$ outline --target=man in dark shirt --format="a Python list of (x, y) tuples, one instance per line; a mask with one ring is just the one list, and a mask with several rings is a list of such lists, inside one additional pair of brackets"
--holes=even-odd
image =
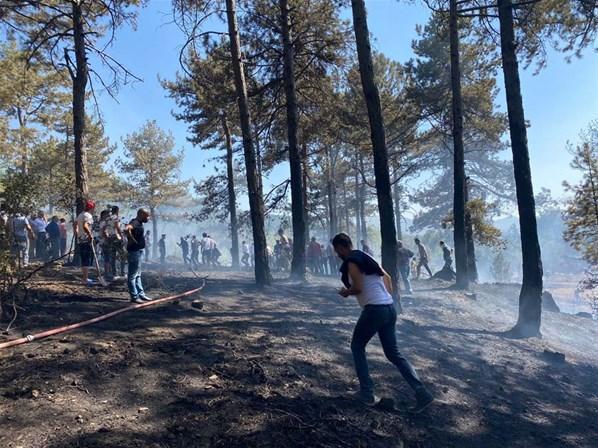
[(398, 266), (404, 285), (407, 294), (411, 294), (412, 290), (409, 278), (410, 272), (410, 268), (411, 260), (415, 254), (410, 250), (403, 246), (402, 241), (398, 241), (397, 245), (398, 247), (397, 253), (398, 257)]
[(127, 281), (128, 289), (132, 303), (143, 303), (152, 299), (145, 295), (141, 279), (141, 259), (143, 250), (146, 246), (143, 224), (149, 222), (150, 214), (148, 210), (142, 208), (137, 211), (137, 216), (126, 226), (125, 231), (127, 235), (128, 268)]
[(53, 216), (50, 222), (46, 227), (46, 233), (48, 237), (50, 244), (50, 259), (55, 259), (59, 258), (60, 251), (61, 233), (59, 224), (59, 220), (57, 216)]

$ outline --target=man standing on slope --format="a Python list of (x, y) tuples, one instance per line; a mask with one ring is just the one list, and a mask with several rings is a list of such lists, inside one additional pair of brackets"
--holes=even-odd
[(152, 300), (145, 295), (141, 279), (141, 261), (143, 250), (146, 246), (143, 224), (149, 222), (150, 214), (146, 209), (142, 208), (138, 210), (137, 215), (125, 228), (127, 239), (128, 265), (127, 282), (129, 294), (132, 302), (137, 303), (145, 303), (143, 302)]
[(362, 311), (354, 330), (351, 345), (355, 366), (360, 385), (360, 390), (355, 397), (368, 406), (374, 406), (378, 400), (374, 393), (374, 385), (370, 376), (364, 347), (377, 332), (387, 359), (397, 367), (403, 377), (415, 392), (417, 403), (412, 412), (419, 413), (429, 406), (433, 401), (433, 396), (426, 388), (411, 365), (398, 350), (396, 336), (396, 322), (397, 316), (392, 297), (392, 287), (391, 278), (373, 258), (361, 251), (353, 249), (352, 241), (348, 235), (341, 233), (334, 237), (332, 243), (336, 252), (343, 261), (341, 268), (341, 279), (345, 287), (339, 290), (339, 294), (344, 297), (355, 295)]

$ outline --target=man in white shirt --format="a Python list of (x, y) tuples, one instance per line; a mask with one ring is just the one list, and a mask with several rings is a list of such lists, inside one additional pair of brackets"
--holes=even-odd
[(74, 225), (74, 232), (79, 251), (80, 260), (83, 279), (83, 283), (86, 285), (92, 285), (93, 281), (88, 277), (89, 273), (89, 267), (93, 265), (94, 258), (92, 245), (93, 243), (93, 233), (92, 235), (93, 218), (92, 213), (95, 208), (95, 203), (90, 200), (86, 200), (84, 207), (84, 211), (79, 214), (76, 219)]
[(355, 397), (367, 405), (372, 406), (376, 404), (378, 400), (374, 393), (374, 385), (370, 376), (365, 351), (366, 345), (377, 332), (386, 358), (397, 367), (403, 377), (415, 392), (417, 403), (412, 410), (415, 414), (421, 412), (433, 402), (433, 397), (421, 381), (414, 369), (405, 357), (399, 352), (396, 337), (396, 322), (397, 316), (392, 296), (392, 283), (390, 277), (375, 260), (363, 251), (353, 250), (352, 241), (348, 235), (342, 233), (333, 237), (332, 244), (337, 254), (344, 261), (341, 267), (342, 281), (345, 287), (338, 291), (342, 297), (355, 296), (363, 309), (354, 330), (351, 343), (351, 347), (356, 371), (360, 385), (360, 390)]
[(44, 211), (38, 211), (36, 219), (33, 220), (31, 224), (35, 234), (36, 245), (35, 246), (35, 257), (43, 262), (47, 261), (47, 238), (46, 231), (47, 221), (43, 212)]

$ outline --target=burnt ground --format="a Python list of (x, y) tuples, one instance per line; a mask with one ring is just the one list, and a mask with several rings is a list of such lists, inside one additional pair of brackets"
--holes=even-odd
[[(140, 310), (70, 333), (0, 351), (0, 447), (102, 447), (358, 447), (598, 447), (598, 323), (585, 318), (544, 312), (543, 339), (509, 340), (498, 334), (515, 321), (517, 285), (476, 285), (474, 296), (451, 291), (446, 284), (429, 281), (415, 282), (415, 296), (403, 299), (405, 311), (398, 323), (399, 345), (439, 400), (423, 414), (414, 417), (405, 410), (412, 402), (412, 392), (385, 358), (375, 339), (368, 349), (371, 370), (380, 396), (394, 400), (394, 408), (367, 408), (347, 398), (345, 393), (356, 386), (349, 346), (351, 332), (359, 311), (354, 299), (343, 299), (336, 295), (337, 280), (312, 279), (305, 286), (278, 279), (270, 289), (256, 290), (248, 273), (211, 273), (201, 298), (205, 306), (201, 310), (191, 307), (190, 299)], [(124, 283), (109, 288), (81, 288), (67, 270), (38, 276), (10, 334), (0, 335), (0, 341), (88, 318), (127, 305)], [(155, 297), (192, 289), (200, 282), (193, 275), (170, 272), (160, 278), (156, 273), (147, 275), (148, 293)]]

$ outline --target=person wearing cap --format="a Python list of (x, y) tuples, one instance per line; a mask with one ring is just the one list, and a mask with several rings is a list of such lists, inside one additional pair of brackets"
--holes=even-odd
[(137, 215), (125, 228), (125, 232), (127, 237), (128, 266), (127, 283), (131, 301), (135, 303), (143, 303), (152, 300), (145, 294), (141, 279), (141, 265), (142, 253), (146, 246), (144, 227), (143, 225), (149, 221), (150, 213), (147, 209), (142, 208), (138, 210)]
[(89, 277), (89, 267), (91, 267), (93, 263), (93, 247), (92, 249), (93, 239), (92, 229), (93, 221), (93, 217), (92, 213), (95, 208), (95, 203), (91, 200), (86, 200), (84, 206), (84, 211), (79, 214), (75, 221), (73, 229), (79, 250), (80, 262), (82, 273), (82, 280), (85, 285), (92, 285), (93, 281)]

